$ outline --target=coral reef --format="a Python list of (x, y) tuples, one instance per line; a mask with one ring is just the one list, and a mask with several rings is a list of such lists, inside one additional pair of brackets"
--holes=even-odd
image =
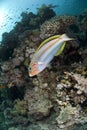
[(52, 104), (50, 100), (48, 98), (47, 100), (45, 96), (40, 94), (40, 93), (36, 91), (37, 92), (28, 90), (27, 91), (25, 95), (25, 98), (23, 99), (27, 100), (28, 104), (28, 107), (29, 115), (31, 115), (34, 119), (39, 120), (43, 118), (44, 117), (48, 116), (50, 112), (51, 107), (52, 109)]
[(60, 128), (63, 128), (73, 124), (76, 123), (76, 120), (74, 119), (79, 118), (79, 112), (77, 108), (73, 107), (72, 107), (68, 105), (68, 106), (61, 110), (61, 111), (58, 117), (57, 116), (57, 121)]
[(14, 109), (12, 114), (14, 115), (17, 114), (18, 116), (18, 114), (23, 116), (27, 114), (27, 102), (23, 100), (22, 101), (18, 100), (17, 100), (14, 106)]
[(56, 14), (53, 9), (55, 6), (50, 5), (46, 6), (44, 3), (40, 8), (37, 9), (37, 14), (35, 14), (31, 12), (27, 13), (29, 12), (24, 12), (20, 15), (22, 16), (22, 20), (20, 22), (16, 22), (15, 25), (14, 29), (8, 33), (6, 32), (3, 34), (1, 43), (0, 48), (0, 57), (3, 61), (8, 59), (11, 58), (13, 51), (19, 44), (20, 46), (20, 41), (19, 36), (25, 31), (30, 30), (31, 33), (32, 29), (38, 29), (42, 23), (46, 20), (50, 19), (50, 18), (55, 16)]
[[(11, 53), (5, 58), (7, 50), (3, 54), (0, 50), (1, 55), (0, 56), (1, 63), (0, 64), (0, 85), (3, 86), (0, 90), (0, 129), (7, 130), (62, 130), (60, 129), (73, 130), (78, 129), (78, 125), (82, 125), (82, 128), (87, 128), (86, 124), (87, 122), (87, 45), (82, 45), (83, 40), (86, 40), (86, 31), (84, 28), (85, 39), (81, 39), (82, 36), (80, 31), (82, 27), (83, 23), (77, 25), (78, 22), (81, 22), (79, 15), (78, 18), (74, 16), (55, 16), (52, 5), (47, 6), (42, 4), (42, 8), (37, 9), (37, 14), (29, 13), (22, 13), (22, 21), (17, 24), (14, 29), (13, 32), (17, 33), (17, 37), (13, 38), (17, 44), (11, 46), (11, 40), (12, 32), (3, 35), (4, 36), (2, 41), (5, 49), (8, 44), (10, 49), (12, 49)], [(54, 58), (50, 65), (43, 72), (36, 76), (32, 78), (28, 76), (28, 66), (35, 51), (38, 45), (46, 38), (52, 35), (66, 33), (64, 32), (68, 32), (71, 36), (76, 38), (76, 41), (69, 41), (66, 46), (63, 52), (60, 56)], [(86, 15), (85, 13), (82, 17), (83, 19)], [(37, 21), (39, 21), (39, 25), (37, 27)], [(4, 47), (0, 47), (2, 51)], [(7, 36), (8, 40), (6, 41)], [(51, 19), (49, 18), (54, 17)], [(45, 13), (48, 12), (48, 14)], [(39, 29), (40, 26), (40, 31)]]
[(46, 21), (41, 25), (40, 32), (40, 36), (43, 40), (44, 39), (53, 35), (57, 34), (61, 34), (66, 32), (68, 27), (70, 26), (68, 25), (76, 24), (76, 18), (73, 16), (55, 16), (55, 17), (48, 21)]

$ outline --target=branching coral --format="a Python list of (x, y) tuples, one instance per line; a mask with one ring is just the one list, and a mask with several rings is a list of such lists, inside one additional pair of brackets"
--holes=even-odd
[[(86, 77), (79, 75), (81, 74), (73, 74), (73, 76), (77, 82), (76, 86), (75, 84), (75, 88), (76, 88), (83, 92), (87, 95), (87, 78), (84, 78)], [(78, 85), (77, 86), (77, 84), (78, 84)]]
[(47, 6), (44, 4), (40, 7), (42, 8), (37, 8), (37, 13), (39, 17), (39, 20), (42, 24), (43, 22), (44, 21), (51, 18), (52, 17), (56, 15), (52, 8), (53, 8), (57, 7), (52, 5), (51, 4)]

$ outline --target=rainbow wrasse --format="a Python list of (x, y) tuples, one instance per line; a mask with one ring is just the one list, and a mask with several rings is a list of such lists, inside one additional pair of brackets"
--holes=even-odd
[(42, 42), (36, 51), (32, 59), (28, 69), (29, 71), (29, 76), (31, 77), (38, 74), (45, 69), (54, 57), (55, 56), (57, 56), (61, 54), (64, 49), (66, 42), (67, 41), (73, 40), (74, 39), (70, 38), (65, 34), (61, 35), (56, 35), (49, 38)]

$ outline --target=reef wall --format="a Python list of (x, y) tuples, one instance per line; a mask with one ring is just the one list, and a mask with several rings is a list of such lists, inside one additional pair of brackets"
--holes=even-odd
[[(37, 10), (37, 15), (33, 14), (32, 12), (28, 14), (22, 13), (23, 18), (21, 22), (17, 23), (17, 24), (11, 32), (7, 34), (7, 33), (3, 34), (3, 38), (2, 43), (0, 47), (0, 58), (1, 62), (0, 75), (0, 81), (1, 85), (0, 94), (0, 129), (7, 130), (62, 130), (60, 129), (69, 130), (83, 129), (87, 130), (86, 122), (87, 124), (87, 40), (87, 31), (86, 24), (87, 12), (85, 12), (79, 16), (54, 16), (56, 15), (52, 8), (55, 7), (51, 5), (45, 6), (47, 5), (42, 5), (42, 7)], [(28, 67), (34, 53), (38, 45), (45, 39), (56, 34), (61, 34), (66, 32), (70, 36), (76, 39), (76, 40), (72, 42), (70, 40), (67, 44), (63, 52), (60, 56), (54, 58), (48, 67), (42, 72), (38, 75), (32, 78), (28, 77)], [(49, 15), (46, 14), (47, 10)]]

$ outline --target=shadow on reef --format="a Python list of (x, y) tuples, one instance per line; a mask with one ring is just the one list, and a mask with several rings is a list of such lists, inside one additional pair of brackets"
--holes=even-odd
[[(56, 15), (52, 8), (55, 6), (49, 5), (47, 6), (42, 4), (42, 8), (37, 9), (37, 14), (29, 13), (22, 13), (22, 21), (17, 23), (13, 30), (9, 33), (3, 34), (3, 38), (2, 43), (0, 49), (1, 49), (0, 54), (0, 58), (2, 61), (0, 69), (0, 99), (0, 129), (7, 130), (31, 130), (29, 129), (38, 130), (57, 130), (66, 129), (66, 130), (87, 129), (87, 124), (86, 126), (87, 120), (87, 40), (86, 42), (87, 36), (87, 28), (84, 26), (87, 26), (86, 22), (87, 16), (87, 10), (82, 14), (78, 16), (70, 16), (66, 15), (62, 16), (54, 16)], [(35, 53), (37, 46), (45, 39), (51, 36), (58, 34), (68, 33), (72, 37), (76, 39), (75, 41), (68, 41), (63, 52), (60, 56), (54, 58), (48, 67), (42, 72), (38, 75), (32, 78), (28, 76), (28, 71), (27, 69), (34, 53)], [(1, 50), (5, 49), (5, 51)]]

